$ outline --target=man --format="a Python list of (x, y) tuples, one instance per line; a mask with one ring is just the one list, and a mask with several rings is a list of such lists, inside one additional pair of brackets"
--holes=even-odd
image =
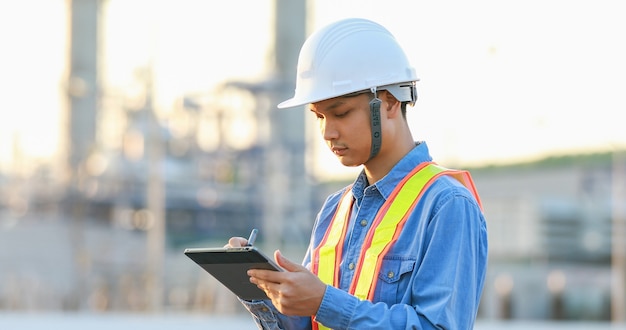
[[(241, 302), (253, 315), (258, 327), (269, 329), (472, 329), (477, 312), (485, 277), (487, 258), (487, 231), (479, 199), (468, 172), (448, 170), (433, 163), (425, 142), (414, 142), (405, 117), (406, 107), (416, 101), (415, 82), (418, 80), (403, 51), (393, 36), (379, 24), (363, 19), (345, 19), (329, 25), (310, 36), (300, 51), (295, 96), (280, 104), (279, 108), (306, 105), (317, 118), (321, 133), (329, 148), (344, 166), (362, 166), (362, 171), (353, 184), (328, 197), (317, 217), (303, 265), (292, 262), (276, 251), (273, 258), (286, 272), (249, 270), (250, 281), (266, 292), (270, 300)], [(229, 240), (230, 247), (246, 245), (246, 238), (234, 237)]]

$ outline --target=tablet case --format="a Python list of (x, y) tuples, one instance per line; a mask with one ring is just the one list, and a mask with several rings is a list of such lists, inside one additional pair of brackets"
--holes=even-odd
[(268, 299), (265, 293), (254, 284), (250, 282), (247, 274), (247, 270), (252, 269), (266, 269), (282, 271), (271, 259), (252, 246), (244, 246), (246, 247), (228, 248), (191, 248), (185, 249), (184, 254), (186, 255), (204, 269), (241, 299), (248, 300)]

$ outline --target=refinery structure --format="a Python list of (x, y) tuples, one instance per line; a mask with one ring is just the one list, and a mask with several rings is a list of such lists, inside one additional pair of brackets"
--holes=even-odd
[[(164, 117), (154, 107), (153, 71), (149, 65), (136, 70), (137, 90), (130, 95), (108, 87), (102, 76), (102, 30), (106, 1), (98, 0), (67, 0), (70, 41), (68, 56), (66, 137), (69, 145), (61, 165), (45, 166), (26, 178), (17, 171), (0, 173), (0, 264), (0, 310), (196, 311), (211, 312), (240, 312), (237, 300), (182, 255), (184, 247), (224, 243), (229, 236), (247, 234), (253, 226), (261, 229), (260, 244), (269, 249), (285, 248), (294, 260), (302, 256), (317, 211), (327, 194), (350, 182), (321, 182), (310, 170), (311, 139), (318, 138), (305, 124), (306, 111), (279, 111), (274, 105), (292, 95), (298, 51), (307, 34), (307, 1), (275, 0), (271, 72), (266, 78), (250, 81), (225, 81), (212, 90), (182, 94)], [(594, 320), (625, 319), (625, 224), (626, 184), (623, 152), (606, 155), (564, 158), (557, 163), (537, 164), (530, 170), (523, 166), (476, 169), (474, 176), (485, 207), (490, 243), (490, 266), (479, 319), (583, 319)]]

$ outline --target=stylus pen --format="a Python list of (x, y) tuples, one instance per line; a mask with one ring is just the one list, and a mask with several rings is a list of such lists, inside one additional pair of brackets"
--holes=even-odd
[(249, 238), (248, 238), (246, 246), (253, 246), (253, 245), (255, 242), (257, 236), (258, 230), (259, 229), (254, 228), (251, 232)]

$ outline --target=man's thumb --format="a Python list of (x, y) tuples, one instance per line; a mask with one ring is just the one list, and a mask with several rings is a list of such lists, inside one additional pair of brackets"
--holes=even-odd
[(282, 253), (278, 250), (274, 251), (274, 256), (275, 260), (279, 266), (288, 271), (292, 272), (297, 271), (299, 271), (304, 267), (299, 264), (295, 263), (292, 262), (282, 255)]

